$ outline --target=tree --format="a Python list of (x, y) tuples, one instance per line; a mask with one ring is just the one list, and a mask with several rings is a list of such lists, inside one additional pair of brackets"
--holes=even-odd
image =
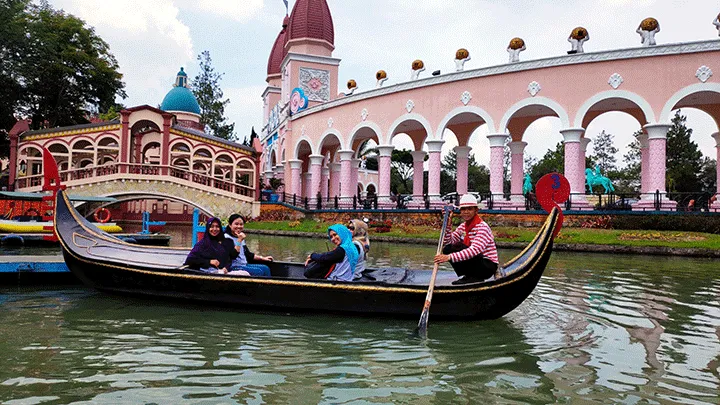
[(554, 150), (548, 149), (543, 157), (529, 169), (532, 184), (536, 184), (539, 179), (544, 175), (553, 172), (564, 173), (564, 143), (559, 141)]
[(229, 99), (223, 100), (223, 92), (220, 88), (219, 83), (223, 74), (215, 72), (212, 66), (212, 62), (209, 51), (205, 50), (197, 57), (200, 67), (200, 71), (193, 81), (192, 90), (196, 97), (201, 109), (201, 121), (205, 126), (207, 133), (223, 139), (231, 140), (235, 138), (234, 129), (234, 123), (230, 124), (226, 123), (225, 108), (230, 101)]
[(410, 150), (398, 150), (396, 149), (392, 151), (391, 164), (391, 190), (398, 194), (407, 194), (412, 193), (413, 163), (413, 157)]
[(604, 130), (594, 139), (593, 146), (593, 156), (602, 173), (606, 175), (610, 172), (616, 170), (616, 159), (615, 155), (618, 153), (618, 149), (614, 145), (614, 136), (608, 133)]
[(0, 86), (4, 91), (0, 92), (0, 124), (6, 132), (14, 123), (16, 116), (32, 118), (32, 129), (87, 123), (93, 111), (107, 111), (115, 102), (116, 97), (126, 97), (119, 67), (107, 44), (84, 21), (61, 10), (55, 10), (46, 2), (34, 3), (28, 0), (4, 0), (0, 4), (0, 35), (3, 39), (0, 49)]
[(627, 153), (623, 156), (624, 168), (608, 172), (607, 176), (611, 178), (615, 187), (616, 194), (624, 194), (633, 193), (640, 189), (641, 185), (641, 146), (638, 137), (643, 133), (641, 129), (633, 134), (634, 140), (629, 144)]
[(701, 190), (702, 186), (698, 176), (703, 166), (703, 156), (697, 144), (691, 140), (692, 130), (685, 125), (687, 117), (678, 110), (672, 120), (672, 125), (667, 134), (667, 163), (666, 172), (667, 190), (677, 192), (697, 192)]
[(357, 155), (359, 159), (365, 158), (366, 161), (365, 166), (368, 170), (378, 170), (379, 165), (378, 160), (378, 155), (379, 151), (376, 146), (371, 146), (376, 143), (374, 142), (371, 144), (372, 139), (366, 139), (359, 146)]

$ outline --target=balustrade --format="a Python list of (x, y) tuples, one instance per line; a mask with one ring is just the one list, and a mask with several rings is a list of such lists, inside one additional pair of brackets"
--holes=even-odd
[[(59, 173), (61, 181), (65, 182), (70, 181), (83, 180), (93, 178), (99, 178), (120, 173), (120, 167), (125, 166), (129, 175), (161, 176), (161, 169), (166, 166), (115, 163), (96, 167), (90, 167), (66, 170)], [(204, 174), (196, 173), (186, 170), (173, 167), (168, 167), (169, 176), (194, 183), (202, 186), (209, 187), (231, 193), (248, 197), (254, 197), (255, 193), (254, 188), (222, 179), (218, 179)], [(41, 186), (43, 182), (43, 175), (36, 175), (32, 176), (24, 176), (17, 179), (16, 184), (18, 189)]]

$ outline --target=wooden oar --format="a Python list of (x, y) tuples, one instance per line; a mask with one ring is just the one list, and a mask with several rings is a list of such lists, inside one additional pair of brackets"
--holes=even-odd
[[(433, 269), (424, 305), (419, 322), (417, 327), (416, 332), (421, 338), (427, 338), (427, 326), (430, 307), (438, 270), (439, 268), (439, 263), (435, 263)], [(442, 254), (442, 248), (448, 222), (453, 212), (450, 206), (445, 206), (441, 232), (436, 253), (436, 255)]]

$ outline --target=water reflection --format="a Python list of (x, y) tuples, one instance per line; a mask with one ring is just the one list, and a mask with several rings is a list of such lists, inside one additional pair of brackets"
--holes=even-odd
[[(433, 403), (668, 403), (717, 404), (720, 400), (720, 278), (711, 260), (556, 253), (537, 289), (526, 302), (503, 319), (487, 322), (430, 322), (430, 339), (423, 342), (411, 336), (414, 320), (406, 320), (226, 311), (222, 308), (117, 297), (80, 288), (63, 291), (6, 289), (0, 292), (0, 365), (0, 402), (15, 403)], [(374, 243), (375, 262), (389, 265), (427, 268), (434, 250), (433, 246), (411, 246)], [(296, 260), (324, 246), (324, 241), (252, 236), (250, 248), (286, 260)], [(515, 253), (504, 251), (504, 260)]]

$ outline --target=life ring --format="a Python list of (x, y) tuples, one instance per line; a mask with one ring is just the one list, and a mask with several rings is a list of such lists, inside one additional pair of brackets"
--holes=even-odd
[(34, 216), (32, 217), (40, 216), (40, 214), (38, 210), (34, 208), (28, 208), (23, 215), (26, 216)]
[(94, 216), (95, 221), (101, 223), (106, 223), (110, 220), (111, 216), (110, 211), (106, 208), (100, 208), (95, 211)]

